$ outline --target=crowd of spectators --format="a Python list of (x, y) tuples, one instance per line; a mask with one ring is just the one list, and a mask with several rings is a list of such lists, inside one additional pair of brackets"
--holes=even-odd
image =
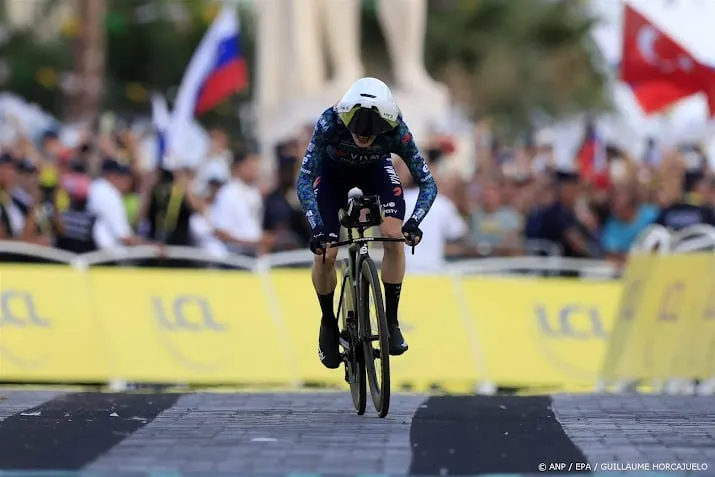
[[(264, 181), (261, 176), (262, 155), (231, 140), (230, 135), (219, 129), (210, 130), (211, 149), (197, 168), (144, 170), (138, 163), (137, 138), (131, 131), (86, 131), (75, 148), (64, 145), (55, 131), (47, 131), (38, 142), (20, 135), (13, 144), (4, 144), (0, 156), (0, 240), (22, 241), (78, 253), (139, 245), (156, 245), (157, 256), (150, 263), (162, 265), (162, 251), (166, 245), (193, 246), (216, 256), (239, 254), (252, 256), (307, 248), (309, 232), (294, 189), (295, 178), (313, 127), (308, 126), (296, 137), (277, 146), (274, 152), (277, 165), (273, 181)], [(484, 124), (476, 125), (472, 152), (477, 159), (476, 173), (467, 178), (450, 165), (453, 144), (446, 137), (429, 137), (421, 146), (439, 185), (440, 197), (423, 224), (425, 236), (414, 257), (408, 258), (408, 270), (437, 272), (448, 259), (527, 255), (560, 255), (622, 262), (638, 233), (655, 221), (677, 230), (692, 223), (714, 223), (715, 183), (704, 153), (695, 145), (656, 151), (652, 143), (647, 158), (635, 158), (615, 148), (606, 146), (607, 167), (600, 177), (585, 173), (575, 156), (572, 168), (557, 169), (549, 142), (514, 145), (497, 145), (480, 137), (489, 133)], [(403, 183), (408, 211), (413, 208), (417, 190), (401, 160), (394, 158)], [(17, 256), (5, 253), (1, 260), (18, 260)]]

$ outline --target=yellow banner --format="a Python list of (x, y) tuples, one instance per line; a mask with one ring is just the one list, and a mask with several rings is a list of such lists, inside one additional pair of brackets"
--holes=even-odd
[(619, 296), (620, 288), (618, 283), (577, 281), (564, 279), (466, 278), (463, 282), (463, 299), (467, 303), (468, 317), (474, 328), (489, 378), (503, 386), (530, 386), (589, 387), (595, 383), (606, 348)]
[(603, 367), (603, 378), (610, 381), (617, 379), (636, 380), (661, 380), (671, 378), (707, 378), (713, 376), (713, 346), (715, 338), (715, 283), (712, 272), (715, 262), (713, 254), (699, 254), (649, 255), (641, 254), (633, 256), (629, 261), (624, 280), (623, 296), (619, 306), (617, 322)]
[[(0, 380), (47, 381), (106, 381), (115, 377), (138, 382), (178, 382), (202, 384), (289, 385), (297, 383), (345, 387), (343, 370), (327, 370), (319, 363), (317, 345), (320, 312), (308, 270), (284, 270), (258, 274), (228, 271), (97, 268), (82, 272), (59, 266), (0, 267), (2, 318), (0, 330)], [(455, 278), (444, 276), (407, 276), (401, 296), (400, 320), (411, 349), (405, 356), (391, 358), (392, 388), (422, 391), (438, 388), (454, 392), (472, 392), (481, 383), (518, 387), (553, 386), (566, 389), (589, 387), (596, 382), (619, 303), (620, 282), (595, 282), (557, 279)], [(704, 343), (690, 350), (692, 355), (707, 353)]]
[(246, 272), (133, 270), (127, 269), (106, 269), (89, 271), (91, 294), (97, 319), (101, 322), (112, 358), (112, 369), (117, 375), (130, 380), (158, 382), (227, 383), (261, 383), (284, 384), (296, 378), (284, 346), (277, 338), (281, 330), (270, 314), (266, 298), (255, 275)]
[(4, 381), (61, 381), (106, 382), (110, 372), (105, 342), (99, 328), (100, 323), (92, 313), (92, 303), (88, 291), (86, 276), (68, 267), (40, 266), (17, 266), (3, 265), (0, 274), (0, 378)]

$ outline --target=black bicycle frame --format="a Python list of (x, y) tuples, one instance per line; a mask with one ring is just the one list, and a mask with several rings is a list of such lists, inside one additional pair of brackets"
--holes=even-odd
[[(330, 244), (328, 247), (333, 248), (349, 245), (348, 251), (350, 276), (352, 279), (352, 293), (353, 299), (358, 299), (357, 292), (359, 278), (362, 261), (369, 256), (367, 245), (368, 242), (404, 242), (404, 239), (400, 239), (380, 237), (364, 237), (364, 227), (357, 227), (358, 233), (358, 237), (354, 238), (352, 232), (352, 228), (347, 228), (348, 239), (346, 240)], [(342, 306), (343, 294), (341, 294), (338, 305), (338, 317)], [(343, 277), (342, 288), (344, 288), (347, 276)], [(323, 256), (324, 262), (326, 253)]]

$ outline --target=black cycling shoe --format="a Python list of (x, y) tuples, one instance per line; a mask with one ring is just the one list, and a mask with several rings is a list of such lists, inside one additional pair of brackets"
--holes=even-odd
[(389, 354), (394, 356), (398, 356), (404, 353), (408, 350), (408, 346), (397, 324), (388, 324), (389, 332)]
[(339, 367), (342, 362), (342, 358), (339, 349), (339, 332), (337, 319), (331, 320), (321, 320), (319, 339), (319, 357), (321, 362), (326, 368), (335, 369)]

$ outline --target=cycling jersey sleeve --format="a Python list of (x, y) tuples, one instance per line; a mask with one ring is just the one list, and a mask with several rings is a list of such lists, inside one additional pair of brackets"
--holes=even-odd
[(419, 194), (412, 214), (410, 218), (415, 220), (419, 224), (425, 217), (436, 198), (438, 191), (437, 186), (426, 162), (417, 147), (407, 125), (402, 121), (396, 135), (396, 146), (392, 152), (400, 156), (407, 165), (411, 174), (415, 180), (419, 187)]
[(305, 154), (300, 171), (297, 178), (296, 187), (299, 200), (306, 217), (312, 230), (322, 226), (322, 220), (320, 216), (317, 200), (313, 188), (313, 184), (318, 175), (319, 168), (325, 153), (323, 140), (328, 128), (327, 122), (322, 117), (317, 123)]

